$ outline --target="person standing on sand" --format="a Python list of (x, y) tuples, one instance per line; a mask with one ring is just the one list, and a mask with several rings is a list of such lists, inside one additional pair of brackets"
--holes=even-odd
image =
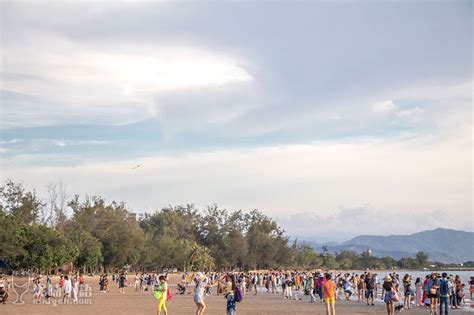
[(226, 299), (226, 314), (229, 315), (235, 315), (236, 313), (236, 304), (234, 292), (236, 289), (235, 275), (227, 275), (227, 280), (225, 284), (225, 295), (224, 295)]
[(470, 294), (470, 300), (472, 301), (474, 290), (474, 276), (471, 276), (469, 283), (470, 285), (470, 290), (469, 288)]
[(203, 274), (200, 273), (196, 275), (195, 280), (195, 286), (193, 299), (197, 307), (196, 315), (203, 315), (206, 308), (205, 302), (204, 302), (206, 286), (205, 277)]
[(313, 276), (310, 276), (309, 280), (308, 278), (309, 283), (310, 295), (311, 299), (310, 302), (312, 303), (316, 301), (317, 288), (316, 287), (316, 274), (314, 274), (314, 279)]
[(412, 308), (411, 307), (411, 277), (409, 274), (405, 274), (403, 281), (404, 289), (404, 307), (408, 309)]
[(336, 285), (332, 279), (332, 278), (331, 274), (327, 273), (325, 277), (326, 280), (323, 285), (323, 297), (326, 304), (326, 314), (329, 315), (335, 315), (335, 295)]
[(453, 299), (455, 308), (458, 309), (460, 305), (460, 299), (458, 298), (460, 290), (461, 290), (462, 282), (459, 275), (456, 275), (453, 282), (454, 287), (454, 291), (453, 293), (454, 297)]
[(438, 290), (439, 286), (437, 274), (433, 273), (430, 278), (428, 282), (427, 287), (428, 296), (430, 300), (430, 315), (437, 314), (438, 308)]
[(167, 295), (168, 289), (168, 285), (166, 281), (166, 276), (162, 275), (159, 278), (159, 285), (157, 284), (154, 290), (154, 295), (155, 297), (158, 301), (157, 311), (157, 315), (161, 315), (162, 310), (164, 313), (164, 315), (168, 315), (166, 304)]
[(426, 304), (427, 298), (429, 302), (428, 293), (428, 288), (427, 290), (428, 283), (430, 279), (430, 276), (426, 274), (425, 279), (423, 282), (423, 291), (422, 304), (424, 305), (428, 304), (427, 303)]
[(323, 290), (324, 278), (322, 274), (320, 273), (318, 277), (317, 283), (316, 286), (318, 295), (322, 304), (323, 301)]
[(423, 293), (421, 292), (423, 291), (422, 289), (423, 283), (422, 285), (421, 279), (422, 278), (418, 277), (415, 282), (416, 294), (416, 302), (415, 302), (417, 307), (419, 307), (423, 305), (422, 296)]
[(64, 290), (63, 299), (63, 304), (68, 304), (71, 293), (72, 287), (71, 281), (67, 275), (64, 278), (64, 283), (63, 292)]
[(363, 274), (361, 274), (359, 278), (357, 286), (358, 294), (358, 302), (362, 301), (363, 303), (365, 296), (365, 275)]
[(447, 273), (442, 273), (442, 278), (439, 282), (439, 315), (443, 314), (443, 304), (445, 309), (444, 314), (448, 315), (449, 303), (450, 294), (449, 281), (450, 281), (447, 277)]
[(369, 305), (369, 297), (371, 300), (371, 305), (374, 306), (374, 295), (375, 283), (375, 279), (371, 273), (369, 272), (366, 277), (365, 285), (367, 290), (366, 293), (367, 305)]
[(125, 274), (122, 271), (118, 277), (118, 281), (119, 293), (125, 294), (124, 290), (125, 286), (126, 278)]
[(393, 284), (392, 279), (390, 275), (387, 275), (384, 279), (383, 288), (383, 292), (384, 290), (385, 294), (383, 298), (387, 308), (387, 314), (390, 315), (394, 315), (395, 310), (394, 309), (394, 304), (393, 297), (396, 293), (393, 287)]
[(78, 280), (77, 275), (76, 275), (71, 278), (71, 297), (74, 304), (78, 303), (78, 292), (79, 284)]

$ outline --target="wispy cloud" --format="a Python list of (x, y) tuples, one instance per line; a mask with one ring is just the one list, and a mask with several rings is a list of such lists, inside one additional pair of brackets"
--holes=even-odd
[(75, 140), (55, 139), (39, 139), (36, 141), (44, 142), (48, 142), (60, 147), (72, 146), (93, 145), (101, 145), (108, 144), (112, 143), (112, 141), (102, 140)]
[(23, 142), (23, 140), (21, 139), (10, 139), (12, 140), (8, 140), (0, 141), (0, 145), (4, 145), (15, 144)]
[(383, 101), (375, 103), (372, 108), (374, 112), (379, 113), (391, 112), (395, 107), (393, 100), (386, 100), (388, 101)]
[[(30, 162), (28, 167), (20, 158), (3, 159), (4, 171), (2, 176), (24, 181), (39, 189), (52, 179), (67, 176), (68, 185), (74, 192), (105, 195), (109, 199), (126, 200), (134, 209), (149, 210), (176, 203), (192, 202), (202, 206), (216, 202), (224, 207), (249, 209), (259, 208), (272, 215), (282, 215), (316, 210), (318, 215), (328, 216), (342, 204), (348, 207), (366, 204), (403, 216), (415, 211), (424, 212), (439, 209), (469, 213), (471, 204), (471, 175), (464, 171), (470, 167), (470, 147), (457, 142), (456, 138), (441, 141), (431, 138), (418, 138), (409, 140), (386, 143), (358, 142), (333, 142), (314, 144), (273, 146), (244, 150), (220, 150), (172, 155), (158, 155), (125, 160), (109, 160), (102, 162), (90, 162), (66, 166), (55, 164), (43, 166), (35, 165)], [(133, 170), (132, 166), (140, 164), (141, 168)], [(46, 157), (38, 156), (41, 161)]]
[[(251, 74), (230, 57), (207, 49), (192, 47), (153, 45), (141, 45), (135, 49), (117, 44), (107, 49), (102, 49), (86, 46), (57, 35), (32, 32), (21, 41), (15, 41), (2, 48), (5, 72), (18, 75), (2, 75), (3, 98), (8, 104), (4, 107), (3, 127), (22, 127), (41, 125), (42, 121), (47, 124), (60, 124), (65, 119), (74, 118), (76, 123), (91, 120), (102, 123), (112, 120), (116, 124), (143, 119), (159, 115), (163, 104), (155, 100), (161, 93), (180, 90), (205, 88), (212, 94), (212, 89), (232, 84), (252, 83), (254, 79)], [(50, 113), (45, 118), (30, 101), (34, 98), (43, 105), (43, 112)], [(60, 113), (55, 121), (55, 112)], [(103, 112), (107, 115), (96, 115)], [(26, 54), (28, 59), (23, 59)]]
[(403, 110), (400, 110), (396, 112), (396, 115), (401, 118), (405, 117), (409, 117), (415, 115), (420, 114), (424, 112), (424, 109), (417, 106), (415, 107)]

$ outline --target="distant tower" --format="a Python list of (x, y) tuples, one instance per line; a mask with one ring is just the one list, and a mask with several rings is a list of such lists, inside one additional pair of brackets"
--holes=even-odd
[(367, 252), (369, 257), (372, 257), (372, 253), (371, 249), (368, 249)]

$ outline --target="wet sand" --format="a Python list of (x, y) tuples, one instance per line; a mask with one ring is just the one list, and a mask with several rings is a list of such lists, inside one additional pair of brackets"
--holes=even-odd
[[(133, 287), (125, 287), (125, 294), (119, 293), (116, 284), (109, 285), (110, 293), (101, 293), (98, 289), (98, 277), (86, 277), (86, 284), (90, 284), (92, 289), (90, 301), (85, 297), (80, 297), (84, 302), (92, 304), (59, 304), (41, 305), (33, 304), (32, 285), (24, 297), (25, 305), (11, 305), (16, 296), (10, 289), (10, 298), (8, 304), (0, 306), (0, 314), (126, 314), (156, 314), (156, 302), (151, 292), (135, 292)], [(280, 314), (325, 314), (325, 305), (319, 302), (310, 303), (310, 297), (302, 295), (302, 300), (283, 300), (280, 294), (268, 294), (264, 288), (256, 295), (249, 291), (244, 297), (243, 301), (237, 304), (237, 314), (261, 315)], [(173, 299), (167, 303), (169, 314), (195, 314), (196, 308), (191, 294), (180, 295), (175, 292), (179, 276), (171, 275), (170, 283), (173, 293)], [(353, 301), (336, 301), (336, 314), (386, 314), (385, 304), (378, 300), (375, 306), (371, 306)], [(205, 315), (225, 314), (226, 301), (222, 295), (217, 296), (214, 287), (212, 293), (206, 297), (207, 309)], [(430, 314), (426, 308), (415, 308), (410, 310), (404, 310), (401, 314)], [(450, 314), (474, 314), (463, 310), (450, 310)], [(55, 278), (53, 284), (58, 283)]]

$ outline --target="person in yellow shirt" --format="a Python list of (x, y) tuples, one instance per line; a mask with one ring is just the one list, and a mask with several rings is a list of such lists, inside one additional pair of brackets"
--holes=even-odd
[(159, 278), (159, 285), (155, 286), (154, 293), (155, 298), (158, 300), (158, 305), (157, 314), (160, 315), (163, 310), (164, 314), (164, 315), (168, 315), (166, 304), (167, 297), (168, 285), (166, 281), (166, 277), (162, 275)]
[(336, 285), (332, 279), (332, 278), (331, 274), (327, 273), (325, 277), (326, 280), (324, 281), (323, 286), (323, 297), (324, 301), (326, 304), (326, 310), (327, 315), (335, 315), (335, 293)]

